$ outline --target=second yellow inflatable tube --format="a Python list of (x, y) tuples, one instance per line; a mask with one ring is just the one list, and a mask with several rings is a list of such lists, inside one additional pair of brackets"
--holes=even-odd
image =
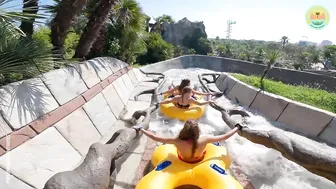
[[(189, 119), (199, 119), (204, 113), (205, 107), (203, 106), (199, 106), (195, 104), (191, 104), (189, 108), (185, 109), (176, 107), (173, 103), (168, 103), (170, 104), (164, 104), (160, 105), (160, 111), (166, 116), (172, 119), (178, 119), (182, 121), (185, 121)], [(198, 95), (195, 95), (198, 101), (203, 101), (203, 100), (202, 96)], [(164, 99), (166, 99), (168, 98), (168, 94), (166, 94), (165, 96), (164, 94)]]

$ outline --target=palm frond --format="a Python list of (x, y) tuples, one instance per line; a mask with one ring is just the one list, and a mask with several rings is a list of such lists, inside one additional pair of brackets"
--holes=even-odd
[(278, 50), (271, 50), (266, 48), (266, 49), (263, 50), (265, 55), (265, 57), (267, 60), (267, 64), (270, 64), (272, 66), (281, 56), (281, 52)]
[(50, 70), (54, 65), (53, 59), (51, 55), (51, 50), (44, 45), (38, 41), (33, 40), (29, 38), (22, 37), (18, 34), (14, 33), (18, 31), (12, 31), (5, 27), (7, 26), (0, 25), (0, 74), (4, 74), (19, 73), (23, 71), (30, 72), (32, 74), (36, 74)]
[(46, 18), (46, 15), (40, 14), (34, 14), (28, 13), (33, 10), (38, 10), (39, 6), (35, 6), (27, 8), (21, 8), (20, 6), (20, 9), (16, 11), (11, 11), (11, 8), (16, 7), (18, 6), (16, 5), (11, 7), (5, 6), (9, 4), (8, 3), (12, 2), (12, 0), (0, 0), (0, 25), (5, 25), (12, 28), (19, 32), (21, 35), (25, 36), (24, 32), (22, 32), (17, 23), (23, 20), (42, 19)]
[(56, 14), (58, 9), (59, 9), (59, 6), (61, 2), (61, 0), (53, 0), (54, 2), (54, 4), (50, 5), (44, 5), (40, 7), (44, 10), (45, 10), (50, 13), (55, 14)]

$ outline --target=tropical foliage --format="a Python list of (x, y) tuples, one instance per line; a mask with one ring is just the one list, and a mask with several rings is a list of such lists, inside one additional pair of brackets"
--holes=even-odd
[[(267, 66), (264, 73), (260, 73), (262, 82), (273, 65), (293, 69), (311, 69), (318, 63), (324, 64), (327, 69), (336, 66), (336, 46), (319, 47), (309, 46), (301, 46), (290, 43), (289, 37), (283, 36), (276, 42), (271, 42), (248, 40), (224, 40), (217, 37), (213, 39), (208, 39), (206, 34), (200, 29), (195, 29), (181, 41), (178, 47), (164, 41), (162, 37), (165, 23), (176, 23), (171, 16), (165, 14), (152, 18), (144, 13), (137, 0), (79, 0), (75, 1), (69, 0), (54, 0), (53, 4), (45, 6), (39, 5), (40, 1), (36, 0), (23, 0), (21, 5), (14, 10), (21, 7), (21, 11), (13, 11), (10, 0), (1, 0), (0, 5), (0, 85), (33, 77), (50, 70), (60, 68), (66, 62), (103, 56), (112, 56), (131, 64), (138, 64), (142, 65), (164, 60), (183, 55), (199, 54), (232, 58), (250, 61)], [(49, 14), (44, 16), (43, 12)]]
[(7, 0), (0, 2), (0, 84), (3, 84), (35, 76), (42, 72), (47, 71), (57, 66), (51, 56), (51, 49), (47, 44), (37, 40), (35, 40), (30, 37), (30, 32), (28, 35), (21, 30), (17, 23), (21, 21), (25, 23), (37, 18), (37, 16), (32, 15), (28, 10), (27, 14), (27, 7), (23, 9), (23, 12), (18, 12), (10, 11), (5, 8), (10, 1)]
[(336, 66), (336, 46), (334, 45), (326, 46), (322, 47), (303, 45), (296, 44), (290, 43), (290, 39), (285, 36), (280, 38), (279, 42), (272, 42), (252, 40), (235, 40), (233, 39), (229, 40), (216, 38), (211, 40), (212, 46), (214, 50), (215, 55), (223, 57), (232, 58), (243, 60), (251, 61), (255, 63), (268, 65), (268, 63), (273, 61), (270, 60), (271, 56), (265, 56), (268, 54), (265, 52), (276, 52), (277, 55), (273, 64), (274, 65), (279, 67), (283, 67), (291, 69), (301, 70), (306, 69), (311, 69), (315, 67), (317, 63), (324, 64), (326, 69), (331, 68), (331, 66)]

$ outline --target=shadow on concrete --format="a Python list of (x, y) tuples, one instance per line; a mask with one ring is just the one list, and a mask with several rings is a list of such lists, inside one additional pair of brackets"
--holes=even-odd
[[(103, 58), (96, 58), (94, 59), (88, 60), (85, 62), (79, 62), (77, 65), (79, 66), (75, 66), (79, 74), (82, 75), (83, 71), (81, 66), (79, 65), (84, 65), (86, 69), (89, 69), (89, 66), (91, 66), (95, 72), (99, 79), (99, 71), (105, 70), (108, 71), (115, 72), (107, 65), (110, 64), (117, 65), (114, 63), (109, 63), (105, 64), (103, 63), (104, 61), (108, 62), (108, 60), (107, 58), (101, 59)], [(121, 68), (120, 65), (119, 68)], [(73, 74), (73, 71), (72, 72)]]
[[(0, 105), (6, 110), (2, 110), (5, 118), (9, 119), (15, 110), (15, 106), (17, 109), (20, 125), (24, 124), (25, 120), (30, 119), (34, 120), (39, 117), (44, 115), (45, 110), (46, 112), (45, 106), (47, 102), (45, 99), (46, 95), (41, 91), (41, 87), (45, 87), (42, 81), (36, 79), (26, 80), (22, 82), (15, 83), (4, 86), (0, 89)], [(29, 112), (29, 115), (26, 113)]]
[[(66, 72), (66, 71), (73, 77), (75, 77), (75, 72), (80, 75), (78, 76), (82, 79), (80, 74), (79, 74), (78, 69), (79, 69), (81, 68), (76, 69), (76, 67), (72, 65), (68, 65), (70, 66), (64, 68), (63, 71)], [(84, 80), (83, 82), (85, 83)]]

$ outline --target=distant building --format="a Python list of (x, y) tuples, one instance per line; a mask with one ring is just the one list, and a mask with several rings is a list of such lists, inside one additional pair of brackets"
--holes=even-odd
[(301, 46), (315, 46), (318, 44), (316, 43), (304, 40), (301, 40), (297, 43)]
[(323, 40), (320, 44), (320, 46), (326, 46), (334, 44), (330, 41), (328, 40)]

